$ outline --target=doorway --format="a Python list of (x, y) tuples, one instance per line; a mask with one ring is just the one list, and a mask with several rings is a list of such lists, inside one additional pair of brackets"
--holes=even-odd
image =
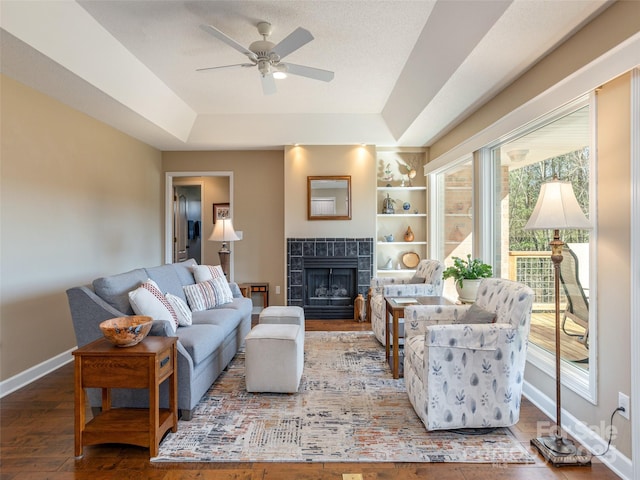
[[(219, 243), (207, 241), (213, 230), (212, 211), (212, 204), (228, 202), (233, 211), (233, 172), (227, 171), (191, 171), (187, 172), (165, 172), (165, 263), (171, 263), (177, 260), (176, 235), (178, 228), (176, 214), (180, 207), (178, 200), (181, 193), (185, 197), (184, 206), (186, 225), (182, 224), (182, 231), (186, 232), (186, 237), (182, 234), (185, 246), (189, 245), (187, 257), (196, 259), (199, 264), (218, 264), (218, 257)], [(233, 276), (234, 262), (233, 249), (230, 260), (230, 271)], [(193, 238), (189, 239), (189, 230), (191, 226)], [(194, 214), (191, 210), (196, 210), (196, 205), (200, 212)], [(178, 187), (180, 193), (176, 196)], [(189, 220), (195, 222), (190, 225)], [(198, 231), (195, 231), (197, 225)]]
[(173, 225), (174, 237), (173, 262), (178, 262), (193, 258), (199, 264), (201, 264), (202, 256), (202, 185), (174, 185), (174, 220)]

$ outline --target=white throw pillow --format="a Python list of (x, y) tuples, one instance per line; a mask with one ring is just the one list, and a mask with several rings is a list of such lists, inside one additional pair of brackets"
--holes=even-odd
[(211, 280), (215, 278), (226, 278), (222, 269), (220, 265), (213, 266), (209, 265), (197, 265), (193, 267), (192, 266), (192, 270), (194, 277), (196, 283), (202, 283)]
[(177, 316), (178, 326), (187, 326), (192, 325), (192, 312), (186, 302), (181, 298), (170, 293), (167, 293), (165, 296), (167, 300), (173, 308)]
[(223, 304), (232, 302), (233, 298), (232, 293), (226, 278), (217, 278), (207, 281), (185, 286), (183, 288), (188, 303), (192, 311), (200, 311), (209, 309)]
[(133, 309), (136, 314), (149, 316), (156, 320), (164, 320), (168, 321), (174, 333), (178, 325), (178, 321), (176, 313), (171, 305), (167, 300), (160, 290), (157, 284), (153, 280), (149, 279), (128, 294), (130, 303)]

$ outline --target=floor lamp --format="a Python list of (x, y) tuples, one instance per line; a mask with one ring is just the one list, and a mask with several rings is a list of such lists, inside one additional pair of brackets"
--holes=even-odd
[(230, 218), (226, 218), (224, 219), (218, 219), (216, 222), (212, 233), (208, 240), (222, 242), (222, 246), (218, 253), (219, 255), (221, 267), (228, 280), (229, 278), (230, 250), (227, 245), (227, 242), (240, 240), (240, 237), (236, 233)]
[(526, 225), (524, 230), (554, 230), (554, 237), (550, 244), (552, 251), (551, 259), (553, 263), (554, 271), (555, 319), (555, 357), (556, 379), (556, 421), (557, 427), (554, 435), (536, 438), (531, 440), (531, 444), (550, 462), (555, 466), (568, 465), (590, 465), (591, 456), (587, 454), (579, 453), (574, 443), (564, 436), (561, 424), (561, 405), (560, 310), (559, 287), (559, 273), (560, 265), (563, 259), (562, 250), (564, 243), (560, 238), (560, 229), (591, 229), (590, 223), (582, 211), (576, 199), (571, 183), (559, 181), (556, 177), (551, 181), (543, 184), (533, 212)]

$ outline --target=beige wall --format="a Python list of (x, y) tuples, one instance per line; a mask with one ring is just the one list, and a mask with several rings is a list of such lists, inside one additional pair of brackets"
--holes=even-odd
[[(352, 238), (375, 237), (376, 179), (376, 152), (374, 146), (287, 146), (285, 150), (284, 179), (285, 193), (284, 201), (286, 205), (284, 223), (285, 238), (324, 237), (347, 237)], [(340, 175), (351, 175), (352, 209), (352, 220), (307, 220), (307, 176)]]
[(2, 132), (1, 159), (1, 234), (0, 379), (4, 380), (74, 347), (75, 341), (65, 291), (69, 287), (89, 282), (98, 276), (161, 263), (161, 164), (160, 152), (5, 76), (0, 76)]
[[(163, 172), (233, 172), (233, 200), (222, 191), (222, 187), (214, 177), (202, 177), (205, 182), (202, 206), (203, 210), (202, 236), (205, 251), (202, 263), (218, 264), (219, 243), (205, 241), (213, 230), (212, 203), (229, 201), (232, 205), (234, 228), (243, 232), (243, 240), (235, 242), (231, 245), (234, 257), (234, 281), (270, 282), (269, 300), (271, 305), (284, 305), (286, 300), (285, 289), (284, 224), (283, 151), (260, 151), (163, 152)], [(276, 294), (276, 286), (281, 286), (281, 294)]]

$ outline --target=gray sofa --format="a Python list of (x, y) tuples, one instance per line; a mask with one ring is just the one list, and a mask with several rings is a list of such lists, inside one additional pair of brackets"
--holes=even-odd
[[(177, 363), (178, 381), (178, 407), (184, 420), (191, 419), (193, 409), (218, 376), (227, 366), (241, 346), (251, 327), (252, 301), (243, 297), (237, 285), (230, 283), (234, 301), (205, 311), (193, 312), (193, 325), (177, 328), (175, 335), (165, 320), (154, 320), (150, 335), (169, 336), (174, 335), (178, 337), (178, 359)], [(192, 259), (183, 262), (148, 268), (140, 268), (125, 273), (99, 278), (93, 281), (92, 287), (84, 286), (69, 288), (67, 294), (78, 346), (83, 346), (103, 336), (98, 326), (102, 321), (115, 317), (134, 315), (127, 294), (148, 279), (153, 279), (164, 293), (171, 293), (186, 300), (182, 287), (195, 283), (191, 268), (197, 265)], [(148, 392), (143, 389), (113, 389), (112, 394), (112, 406), (117, 407), (148, 407)], [(101, 392), (97, 389), (88, 389), (88, 395), (92, 409), (101, 407)], [(168, 405), (168, 387), (165, 381), (161, 388), (161, 405)]]

